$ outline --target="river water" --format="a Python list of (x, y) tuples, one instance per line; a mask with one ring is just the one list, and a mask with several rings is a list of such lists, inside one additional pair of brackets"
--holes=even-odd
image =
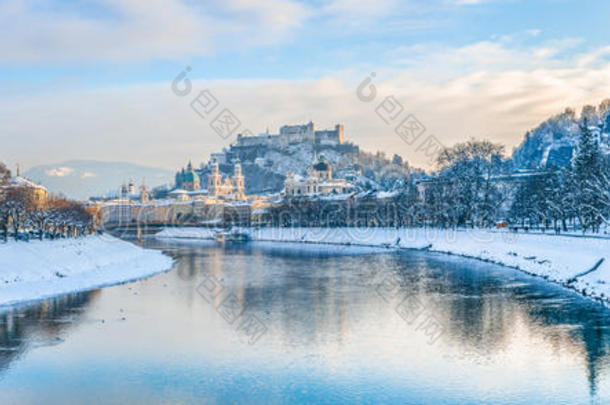
[(511, 404), (610, 404), (610, 311), (575, 294), (519, 272), (478, 261), (422, 252), (396, 252), (366, 248), (260, 243), (219, 246), (211, 242), (160, 242), (146, 239), (145, 246), (161, 249), (177, 259), (172, 271), (140, 281), (13, 308), (0, 308), (0, 404), (76, 404), (120, 403), (124, 404), (309, 403)]

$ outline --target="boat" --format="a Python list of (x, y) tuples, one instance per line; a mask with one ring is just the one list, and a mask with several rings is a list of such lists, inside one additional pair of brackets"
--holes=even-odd
[(230, 242), (249, 242), (250, 238), (249, 234), (243, 232), (231, 231), (225, 232), (216, 232), (216, 238), (217, 242), (221, 243)]

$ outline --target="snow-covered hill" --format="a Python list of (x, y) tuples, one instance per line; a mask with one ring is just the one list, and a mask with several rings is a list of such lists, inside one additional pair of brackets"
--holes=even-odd
[[(232, 175), (234, 158), (239, 157), (244, 173), (247, 193), (280, 192), (283, 188), (286, 174), (290, 172), (300, 175), (306, 175), (313, 162), (315, 156), (323, 155), (326, 160), (332, 165), (334, 177), (348, 178), (361, 188), (366, 189), (371, 188), (389, 190), (399, 186), (411, 175), (410, 167), (398, 155), (389, 160), (383, 153), (372, 154), (360, 151), (359, 147), (353, 144), (327, 145), (317, 145), (315, 152), (312, 142), (301, 142), (288, 145), (264, 145), (248, 148), (232, 147), (224, 151), (226, 161), (218, 165), (223, 174)], [(207, 181), (207, 177), (210, 171), (210, 166), (203, 166), (198, 171), (204, 185)]]
[(532, 130), (527, 132), (523, 141), (513, 152), (513, 160), (517, 168), (529, 168), (562, 167), (569, 164), (578, 142), (580, 132), (579, 128), (586, 118), (588, 126), (600, 134), (600, 143), (605, 153), (610, 153), (609, 135), (610, 131), (610, 99), (603, 101), (598, 107), (590, 106), (585, 106), (578, 117), (573, 109), (566, 109), (563, 113), (553, 116)]

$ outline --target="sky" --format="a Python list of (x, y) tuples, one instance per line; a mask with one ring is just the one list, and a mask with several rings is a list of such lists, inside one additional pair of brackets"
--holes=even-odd
[[(521, 140), (526, 131), (569, 106), (578, 109), (610, 97), (610, 2), (603, 0), (375, 0), (268, 0), (264, 1), (228, 0), (0, 0), (0, 159), (13, 168), (18, 162), (23, 168), (75, 159), (130, 162), (176, 170), (191, 158), (196, 163), (207, 161), (210, 153), (229, 146), (238, 131), (275, 132), (282, 124), (315, 122), (318, 128), (344, 124), (347, 139), (370, 151), (400, 154), (414, 166), (427, 168), (429, 161), (416, 142), (407, 142), (395, 133), (395, 124), (411, 114), (425, 127), (425, 134), (448, 146), (473, 137), (506, 144), (508, 154)], [(226, 138), (218, 135), (210, 125), (219, 110), (226, 108), (240, 121), (240, 127)], [(196, 113), (190, 104), (206, 89), (217, 101), (218, 108), (207, 117)], [(380, 112), (388, 112), (387, 97), (395, 101), (389, 124)], [(370, 101), (357, 95), (374, 86), (376, 97)], [(188, 95), (174, 90), (186, 88), (184, 78), (190, 83)]]

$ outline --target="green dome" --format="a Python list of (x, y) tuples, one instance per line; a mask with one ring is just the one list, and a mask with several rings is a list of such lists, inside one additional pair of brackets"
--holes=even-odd
[(193, 171), (187, 171), (183, 176), (183, 182), (187, 182), (192, 183), (200, 182), (200, 178), (199, 178), (198, 174)]

